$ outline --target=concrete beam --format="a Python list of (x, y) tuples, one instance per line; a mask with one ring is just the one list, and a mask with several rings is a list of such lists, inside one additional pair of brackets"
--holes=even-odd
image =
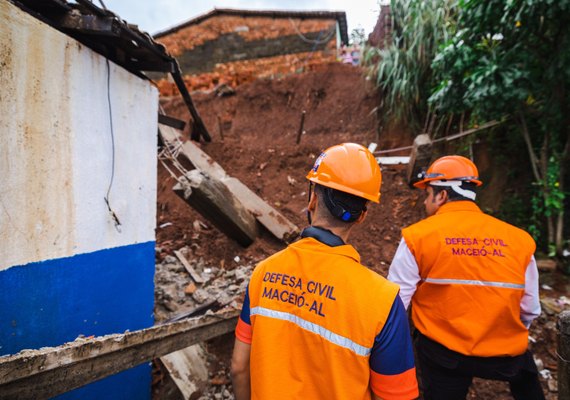
[(218, 229), (245, 247), (249, 246), (255, 239), (258, 233), (256, 219), (221, 181), (213, 179), (196, 169), (188, 172), (185, 176), (180, 178), (178, 183), (173, 188), (174, 192), (207, 219), (213, 223)]
[(235, 330), (239, 311), (234, 311), (223, 315), (193, 319), (188, 319), (132, 332), (79, 340), (56, 347), (33, 350), (25, 350), (14, 355), (0, 357), (0, 399), (11, 399), (32, 400), (52, 397), (69, 391), (173, 352)]

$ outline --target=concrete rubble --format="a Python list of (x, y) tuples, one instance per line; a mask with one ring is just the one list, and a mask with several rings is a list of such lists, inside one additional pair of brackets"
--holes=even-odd
[[(157, 324), (189, 314), (193, 317), (200, 314), (214, 315), (220, 310), (229, 308), (240, 309), (244, 294), (254, 265), (238, 262), (233, 269), (211, 266), (201, 258), (195, 260), (188, 256), (190, 250), (186, 247), (179, 250), (189, 261), (196, 272), (202, 277), (203, 283), (199, 283), (194, 281), (180, 260), (176, 256), (167, 255), (161, 263), (157, 263), (155, 277), (155, 318)], [(192, 358), (188, 354), (190, 348), (168, 355), (172, 359), (174, 354), (178, 355), (179, 363), (169, 362), (168, 358), (162, 357), (161, 361), (177, 386), (181, 398), (205, 399), (234, 399), (231, 390), (231, 382), (227, 368), (221, 368), (215, 354), (209, 354), (207, 347), (202, 343), (193, 347), (200, 347), (192, 351)], [(180, 380), (179, 375), (190, 369), (184, 368), (189, 364), (203, 364), (208, 371), (207, 380), (203, 375), (191, 374), (185, 380)], [(199, 310), (194, 315), (193, 310)]]

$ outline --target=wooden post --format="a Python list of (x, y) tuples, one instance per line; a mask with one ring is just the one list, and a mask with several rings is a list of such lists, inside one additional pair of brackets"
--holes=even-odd
[(558, 326), (558, 385), (558, 399), (563, 400), (570, 399), (570, 309), (559, 313)]
[(220, 135), (221, 141), (224, 141), (224, 137), (223, 124), (220, 117), (218, 116), (217, 115), (218, 130)]
[(428, 134), (421, 134), (415, 138), (408, 166), (407, 175), (408, 184), (412, 185), (416, 181), (418, 180), (418, 176), (422, 171), (423, 168), (427, 168), (431, 159), (432, 151), (432, 142)]
[(298, 144), (300, 143), (302, 134), (305, 132), (304, 129), (304, 124), (306, 112), (304, 109), (301, 114), (301, 120), (299, 130), (296, 139), (296, 144)]
[(175, 185), (173, 189), (178, 195), (218, 228), (221, 231), (238, 242), (242, 246), (247, 247), (254, 241), (257, 235), (257, 223), (255, 218), (230, 191), (224, 184), (217, 179), (212, 178), (197, 170), (192, 170), (179, 180), (181, 181)]

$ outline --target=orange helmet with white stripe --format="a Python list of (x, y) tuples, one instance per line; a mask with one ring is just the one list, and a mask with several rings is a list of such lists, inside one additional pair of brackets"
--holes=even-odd
[(479, 178), (479, 173), (477, 168), (472, 161), (464, 157), (456, 155), (445, 156), (438, 159), (432, 163), (426, 172), (422, 172), (419, 176), (421, 180), (415, 183), (414, 186), (421, 189), (425, 189), (430, 182), (441, 181), (471, 182), (476, 184), (476, 186), (481, 186), (482, 182)]

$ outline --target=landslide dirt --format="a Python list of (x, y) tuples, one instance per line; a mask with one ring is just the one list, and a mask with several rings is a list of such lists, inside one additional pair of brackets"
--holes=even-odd
[[(378, 137), (375, 109), (378, 97), (363, 77), (359, 68), (340, 64), (331, 64), (309, 73), (294, 75), (278, 80), (262, 79), (237, 87), (235, 95), (219, 96), (214, 92), (192, 94), (198, 109), (213, 138), (212, 143), (201, 143), (202, 149), (221, 165), (229, 175), (236, 177), (300, 228), (306, 225), (307, 182), (304, 177), (322, 150), (332, 145), (348, 141), (368, 145), (372, 142), (378, 142), (378, 149), (387, 149), (411, 144), (413, 135), (401, 129), (392, 129)], [(238, 264), (254, 263), (285, 247), (265, 230), (249, 248), (243, 248), (220, 232), (194, 210), (176, 196), (172, 190), (176, 180), (159, 164), (158, 181), (157, 262), (181, 247), (189, 246), (195, 259), (203, 258), (206, 264), (223, 269), (232, 269)], [(371, 206), (367, 220), (353, 231), (350, 241), (360, 253), (364, 264), (385, 276), (399, 241), (402, 228), (424, 217), (421, 193), (411, 190), (405, 182), (405, 167), (384, 166), (381, 204)], [(543, 314), (531, 332), (537, 342), (534, 346), (537, 357), (556, 374), (554, 315)], [(209, 343), (208, 347), (217, 361), (212, 363), (213, 385), (223, 376), (224, 391), (228, 382), (229, 359), (233, 341), (233, 335), (226, 335)], [(469, 395), (469, 399), (509, 399), (508, 387), (505, 383), (476, 380)], [(168, 115), (187, 121), (190, 115), (180, 98), (165, 98), (160, 102)], [(304, 131), (300, 144), (295, 144), (303, 109), (306, 113)], [(568, 290), (567, 286), (557, 287), (549, 295), (556, 297)], [(548, 391), (547, 381), (542, 381), (548, 399), (556, 398), (555, 394)], [(186, 127), (185, 138), (190, 137)]]
[[(299, 227), (306, 226), (307, 181), (304, 177), (322, 150), (335, 144), (348, 141), (366, 145), (377, 141), (375, 107), (378, 100), (362, 77), (360, 69), (340, 64), (331, 64), (318, 71), (293, 76), (280, 80), (260, 80), (238, 87), (234, 96), (219, 97), (214, 93), (194, 93), (193, 98), (201, 115), (213, 138), (212, 143), (201, 143), (202, 149), (221, 165), (230, 174), (240, 180)], [(215, 265), (231, 265), (235, 256), (247, 259), (258, 260), (284, 247), (266, 231), (247, 249), (242, 248), (213, 228), (195, 233), (193, 226), (195, 219), (212, 226), (171, 191), (174, 181), (166, 170), (159, 166), (158, 226), (168, 222), (173, 224), (157, 231), (157, 242), (166, 249), (191, 245), (196, 257), (203, 257)], [(355, 229), (351, 241), (361, 254), (364, 263), (379, 272), (385, 272), (399, 239), (401, 228), (418, 219), (423, 211), (416, 192), (410, 190), (405, 183), (403, 167), (385, 167), (383, 171), (382, 204), (372, 206), (366, 223)], [(189, 114), (181, 99), (175, 98), (161, 102), (167, 114), (188, 121)], [(412, 139), (408, 133), (395, 131), (379, 139), (379, 148), (411, 143)], [(295, 144), (303, 109), (307, 112), (300, 145)], [(222, 125), (224, 140), (220, 136), (218, 126)]]

